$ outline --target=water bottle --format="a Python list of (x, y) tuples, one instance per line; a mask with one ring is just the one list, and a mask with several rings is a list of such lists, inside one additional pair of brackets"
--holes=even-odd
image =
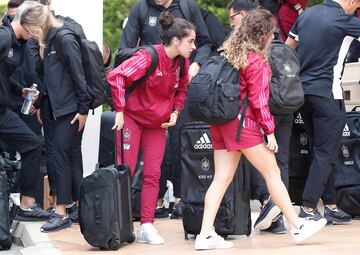
[(31, 89), (26, 96), (21, 109), (21, 113), (23, 113), (25, 115), (29, 115), (30, 113), (31, 108), (33, 103), (33, 98), (35, 91), (36, 93), (37, 84), (33, 84), (30, 89)]

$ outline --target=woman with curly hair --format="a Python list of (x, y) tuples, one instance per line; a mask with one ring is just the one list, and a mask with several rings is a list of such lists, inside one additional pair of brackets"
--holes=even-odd
[[(215, 171), (214, 179), (205, 196), (205, 205), (201, 231), (196, 238), (195, 249), (200, 250), (226, 248), (232, 248), (233, 244), (225, 240), (216, 233), (213, 227), (214, 220), (224, 194), (232, 180), (242, 153), (261, 174), (265, 180), (272, 199), (278, 206), (287, 219), (291, 234), (296, 243), (304, 240), (319, 231), (326, 224), (326, 220), (322, 219), (318, 221), (299, 219), (292, 205), (286, 188), (281, 180), (280, 173), (274, 154), (279, 149), (274, 134), (274, 120), (269, 110), (268, 103), (271, 72), (267, 59), (267, 52), (272, 40), (275, 27), (275, 22), (271, 13), (264, 9), (256, 9), (247, 14), (240, 26), (236, 27), (234, 31), (224, 44), (222, 55), (233, 66), (240, 71), (241, 101), (247, 96), (249, 106), (246, 111), (240, 141), (235, 140), (238, 124), (239, 126), (239, 117), (228, 123), (219, 125), (212, 125), (210, 129), (214, 151)], [(263, 132), (267, 138), (267, 144), (263, 143)], [(280, 214), (280, 210), (274, 213)]]

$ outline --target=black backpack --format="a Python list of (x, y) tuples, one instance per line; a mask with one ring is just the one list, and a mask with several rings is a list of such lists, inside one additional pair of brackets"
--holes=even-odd
[[(62, 39), (66, 34), (70, 34), (74, 35), (80, 46), (81, 50), (82, 60), (82, 64), (86, 81), (88, 88), (89, 93), (92, 95), (93, 99), (90, 106), (91, 109), (94, 109), (103, 104), (107, 103), (112, 106), (112, 101), (110, 93), (110, 88), (105, 76), (105, 72), (102, 55), (96, 42), (90, 41), (86, 39), (82, 39), (80, 35), (73, 31), (68, 28), (62, 28), (58, 30), (58, 31), (54, 39), (54, 45), (60, 59), (64, 59), (61, 55), (61, 45)], [(62, 64), (66, 64), (64, 60), (62, 60)]]
[(277, 40), (274, 40), (270, 48), (269, 60), (272, 72), (270, 91), (269, 107), (272, 114), (288, 114), (293, 113), (304, 104), (304, 93), (300, 78), (300, 65), (297, 53), (294, 49), (288, 46), (281, 41)]
[[(127, 99), (129, 96), (135, 89), (137, 87), (142, 83), (155, 71), (158, 64), (158, 55), (156, 50), (154, 46), (150, 45), (151, 46), (144, 46), (133, 48), (125, 48), (123, 49), (119, 48), (115, 53), (113, 68), (115, 68), (121, 64), (126, 60), (132, 57), (138, 50), (143, 49), (147, 51), (150, 55), (152, 59), (152, 62), (150, 68), (146, 71), (145, 75), (133, 83), (125, 92), (125, 98)], [(184, 74), (183, 73), (185, 63), (185, 59), (182, 57), (180, 57), (180, 75)]]
[(189, 114), (195, 119), (211, 124), (220, 124), (229, 122), (233, 120), (238, 116), (241, 106), (244, 106), (241, 117), (236, 139), (240, 140), (240, 133), (247, 107), (247, 96), (241, 105), (239, 102), (240, 98), (240, 72), (231, 65), (228, 62), (225, 58), (216, 55), (209, 58), (206, 63), (203, 64), (199, 72), (193, 79), (189, 88), (188, 94), (189, 100)]
[[(181, 11), (184, 16), (185, 20), (191, 22), (193, 21), (190, 8), (189, 7), (188, 0), (179, 0), (179, 4), (180, 8)], [(147, 1), (148, 0), (140, 0), (140, 13), (139, 15), (140, 19), (140, 23), (141, 25), (144, 24), (146, 18), (148, 13), (148, 9), (149, 7)]]
[(260, 0), (258, 1), (259, 5), (260, 5), (271, 12), (272, 14), (277, 13), (283, 3), (283, 0)]

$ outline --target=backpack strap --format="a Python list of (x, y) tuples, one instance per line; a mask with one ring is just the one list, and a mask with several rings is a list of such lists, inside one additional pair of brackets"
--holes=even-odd
[(63, 55), (62, 48), (62, 41), (64, 36), (68, 34), (72, 34), (75, 38), (79, 44), (80, 49), (80, 51), (82, 46), (81, 43), (81, 37), (71, 30), (66, 28), (59, 28), (55, 36), (50, 43), (51, 46), (49, 47), (54, 47), (54, 48), (56, 51), (56, 53), (60, 60), (62, 64), (66, 65), (67, 64), (65, 59)]
[(139, 14), (139, 18), (141, 30), (142, 30), (144, 22), (145, 22), (148, 12), (149, 8), (147, 1), (148, 0), (140, 0)]
[[(0, 60), (3, 60), (6, 56), (7, 58), (8, 52), (9, 54), (10, 49), (8, 49), (4, 51), (0, 56)], [(1, 25), (0, 28), (1, 29), (2, 29), (8, 32), (8, 33), (11, 37), (11, 33), (6, 26)]]
[(180, 0), (179, 3), (181, 12), (183, 13), (185, 20), (193, 22), (191, 21), (193, 21), (191, 13), (189, 6), (188, 0)]
[(243, 108), (240, 119), (240, 122), (237, 129), (236, 136), (236, 141), (240, 141), (241, 132), (243, 125), (245, 117), (246, 112), (248, 107), (248, 96), (246, 96), (242, 102), (241, 105)]
[(154, 46), (150, 45), (151, 46), (144, 46), (139, 48), (144, 49), (151, 55), (152, 60), (151, 64), (149, 68), (146, 72), (144, 76), (137, 80), (126, 90), (125, 95), (125, 100), (127, 100), (130, 94), (141, 84), (154, 72), (158, 64), (158, 55), (156, 50)]

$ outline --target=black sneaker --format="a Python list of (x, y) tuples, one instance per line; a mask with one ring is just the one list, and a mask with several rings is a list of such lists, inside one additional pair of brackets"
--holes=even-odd
[(325, 219), (326, 219), (328, 224), (340, 225), (345, 224), (350, 224), (352, 221), (352, 219), (351, 215), (348, 214), (338, 208), (332, 209), (325, 205), (324, 214)]
[(162, 207), (158, 206), (156, 208), (154, 218), (168, 218), (169, 216), (168, 210), (166, 209), (164, 205), (160, 206)]
[(53, 204), (49, 204), (51, 205), (49, 207), (46, 211), (50, 213), (54, 213), (55, 212), (55, 208)]
[(307, 212), (303, 207), (302, 205), (300, 208), (300, 211), (298, 217), (301, 218), (313, 220), (317, 221), (323, 218), (319, 212), (317, 208), (315, 209), (311, 212)]
[(71, 226), (72, 223), (68, 216), (63, 216), (56, 213), (54, 213), (50, 219), (40, 228), (41, 232), (52, 232), (60, 230)]
[(78, 212), (78, 208), (74, 209), (70, 214), (69, 212), (69, 217), (72, 223), (76, 223), (77, 224), (79, 223)]
[(260, 230), (264, 230), (269, 228), (271, 225), (273, 221), (281, 212), (280, 208), (269, 198), (268, 202), (264, 205), (262, 207), (259, 216), (256, 221), (254, 225), (254, 229)]
[(263, 230), (261, 231), (273, 233), (276, 234), (283, 234), (287, 232), (287, 230), (284, 225), (283, 216), (281, 213), (280, 215), (275, 218), (269, 228)]
[(31, 207), (26, 209), (19, 207), (17, 211), (17, 215), (15, 216), (14, 220), (19, 221), (31, 222), (32, 221), (45, 221), (49, 219), (51, 216), (53, 214), (46, 211), (45, 211), (39, 206), (36, 204), (35, 204)]
[(170, 215), (170, 219), (177, 219), (182, 218), (182, 206), (180, 201), (175, 207), (172, 212), (171, 217)]

